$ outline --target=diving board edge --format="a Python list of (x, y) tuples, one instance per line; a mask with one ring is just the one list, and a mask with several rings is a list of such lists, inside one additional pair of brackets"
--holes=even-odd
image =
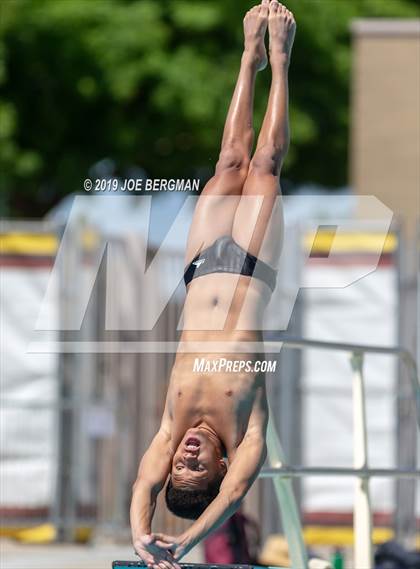
[[(286, 569), (279, 567), (265, 567), (241, 564), (221, 564), (187, 563), (181, 563), (180, 565), (182, 569), (197, 569), (201, 568), (210, 569)], [(113, 569), (126, 569), (141, 568), (146, 566), (138, 561), (114, 561), (112, 565)]]

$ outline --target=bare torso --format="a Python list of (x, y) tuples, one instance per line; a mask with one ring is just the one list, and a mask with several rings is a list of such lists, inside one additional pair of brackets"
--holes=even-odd
[[(257, 331), (269, 295), (268, 286), (254, 279), (222, 273), (216, 273), (195, 279), (189, 285), (184, 314), (184, 329), (181, 340), (197, 346), (193, 353), (178, 351), (171, 375), (168, 397), (170, 414), (172, 419), (172, 447), (176, 448), (187, 430), (202, 425), (208, 425), (217, 433), (225, 448), (226, 455), (231, 461), (238, 446), (241, 442), (251, 422), (255, 402), (265, 402), (265, 376), (253, 370), (254, 361), (262, 358), (258, 353), (245, 351), (242, 342), (259, 342), (262, 334)], [(231, 371), (193, 370), (203, 358), (210, 368), (223, 358), (233, 363)], [(248, 362), (248, 369), (233, 371), (234, 362)], [(209, 342), (216, 347), (214, 353), (205, 348)]]

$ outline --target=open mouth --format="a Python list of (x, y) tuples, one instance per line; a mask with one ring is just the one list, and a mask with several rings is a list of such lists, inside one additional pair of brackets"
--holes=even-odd
[(196, 437), (188, 437), (186, 441), (185, 442), (185, 447), (187, 451), (191, 451), (193, 452), (198, 450), (200, 446), (200, 440)]

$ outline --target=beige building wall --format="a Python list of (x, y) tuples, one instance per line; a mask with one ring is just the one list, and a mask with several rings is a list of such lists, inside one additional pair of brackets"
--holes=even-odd
[(352, 27), (354, 45), (350, 179), (356, 193), (360, 195), (374, 195), (382, 201), (404, 222), (410, 236), (413, 236), (415, 224), (420, 214), (419, 202), (420, 188), (420, 20), (356, 20)]

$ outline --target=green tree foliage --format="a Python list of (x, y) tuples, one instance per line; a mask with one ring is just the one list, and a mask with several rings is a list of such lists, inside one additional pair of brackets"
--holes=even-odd
[[(129, 166), (141, 166), (153, 177), (209, 176), (216, 160), (225, 116), (238, 68), (242, 44), (242, 16), (253, 2), (233, 0), (3, 0), (0, 6), (0, 153), (2, 210), (8, 215), (36, 216), (44, 213), (65, 194), (81, 190), (81, 184), (92, 164), (105, 157), (112, 157), (122, 170)], [(298, 29), (291, 72), (292, 144), (284, 175), (295, 184), (311, 181), (332, 187), (346, 183), (349, 115), (350, 49), (350, 21), (356, 17), (412, 17), (418, 15), (415, 0), (289, 0), (288, 5), (295, 13)], [(271, 76), (268, 69), (257, 78), (255, 125), (261, 124)]]

